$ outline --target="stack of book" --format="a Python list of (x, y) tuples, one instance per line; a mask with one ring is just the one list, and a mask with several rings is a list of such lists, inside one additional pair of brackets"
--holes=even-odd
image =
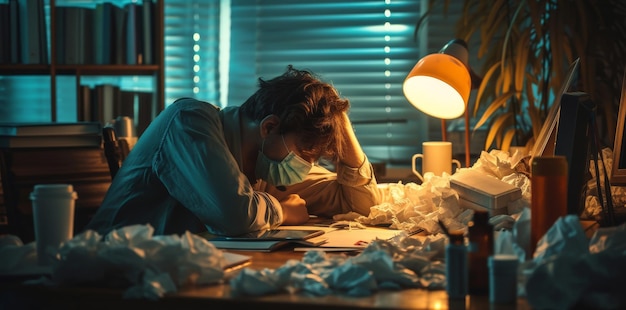
[(45, 0), (7, 0), (5, 1), (0, 1), (0, 41), (4, 43), (0, 47), (0, 63), (25, 64), (45, 64), (49, 63), (47, 47), (48, 45), (48, 39), (46, 33), (45, 4)]
[(22, 123), (4, 122), (0, 122), (0, 148), (37, 148), (60, 147), (100, 147), (102, 142), (101, 135), (102, 126), (100, 122), (75, 122), (71, 123), (51, 122)]
[(102, 125), (98, 122), (84, 122), (66, 123), (56, 122), (34, 123), (0, 123), (0, 234), (5, 233), (17, 235), (26, 243), (34, 240), (34, 232), (31, 205), (29, 194), (36, 184), (49, 184), (53, 183), (72, 184), (78, 195), (75, 212), (74, 233), (80, 232), (98, 208), (111, 182), (108, 165), (102, 147), (101, 131)]
[(86, 122), (99, 122), (104, 125), (110, 122), (119, 116), (127, 116), (134, 120), (134, 124), (139, 136), (150, 123), (157, 113), (156, 103), (152, 92), (124, 90), (118, 86), (110, 84), (97, 84), (92, 87), (85, 85), (80, 86), (80, 95), (78, 109), (78, 120)]

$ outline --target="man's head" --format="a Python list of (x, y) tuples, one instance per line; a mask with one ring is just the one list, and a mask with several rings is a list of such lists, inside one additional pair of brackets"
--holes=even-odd
[(297, 141), (298, 153), (310, 158), (316, 158), (324, 157), (335, 160), (342, 152), (341, 146), (344, 135), (343, 113), (349, 110), (349, 100), (340, 97), (336, 89), (328, 83), (323, 82), (310, 72), (296, 69), (289, 65), (286, 72), (280, 76), (267, 81), (259, 78), (259, 90), (241, 105), (241, 112), (252, 119), (261, 122), (271, 115), (275, 115), (279, 121), (278, 128), (281, 135), (294, 134), (298, 137)]

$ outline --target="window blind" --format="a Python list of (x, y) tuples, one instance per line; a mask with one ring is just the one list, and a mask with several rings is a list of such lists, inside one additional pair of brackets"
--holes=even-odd
[[(441, 14), (434, 14), (429, 19), (427, 35), (421, 36), (418, 45), (413, 36), (414, 27), (424, 6), (424, 1), (408, 0), (212, 0), (164, 0), (165, 66), (165, 107), (180, 97), (190, 96), (222, 106), (241, 104), (257, 89), (257, 77), (270, 78), (283, 73), (289, 63), (297, 68), (310, 70), (335, 85), (342, 95), (350, 99), (352, 105), (350, 116), (360, 142), (371, 161), (405, 165), (409, 164), (412, 154), (421, 152), (421, 142), (429, 139), (429, 132), (437, 132), (439, 122), (414, 109), (403, 96), (401, 86), (406, 75), (419, 58), (438, 49), (454, 35), (452, 18), (442, 19)], [(49, 107), (37, 103), (49, 99), (36, 97), (48, 94), (50, 90), (32, 91), (36, 87), (50, 87), (46, 77), (0, 77), (0, 119), (16, 121), (49, 121)], [(58, 121), (70, 121), (75, 120), (74, 97), (67, 97), (74, 92), (60, 92), (58, 100)], [(59, 87), (72, 86), (73, 80), (58, 80)], [(116, 77), (94, 77), (93, 84)], [(116, 82), (124, 86), (129, 78), (123, 78)]]
[(165, 49), (164, 53), (165, 89), (165, 107), (180, 97), (192, 97), (219, 105), (219, 42), (220, 0), (164, 0), (164, 43)]
[(419, 57), (418, 45), (413, 38), (414, 27), (420, 13), (420, 1), (408, 0), (367, 0), (363, 1), (313, 0), (232, 0), (231, 41), (229, 91), (229, 104), (240, 104), (256, 89), (257, 77), (270, 78), (283, 73), (289, 63), (300, 69), (308, 69), (319, 75), (323, 80), (333, 83), (342, 95), (351, 101), (350, 116), (357, 136), (370, 161), (403, 164), (409, 164), (411, 156), (421, 150), (421, 142), (427, 139), (428, 132), (426, 116), (411, 106), (402, 94), (402, 82)]

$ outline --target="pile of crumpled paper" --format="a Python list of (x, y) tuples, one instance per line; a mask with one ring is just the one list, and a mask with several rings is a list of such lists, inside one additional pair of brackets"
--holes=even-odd
[[(30, 283), (49, 284), (90, 285), (102, 287), (125, 288), (124, 298), (138, 298), (155, 299), (186, 285), (197, 285), (217, 283), (224, 280), (224, 267), (226, 263), (222, 252), (205, 239), (188, 232), (183, 235), (153, 236), (154, 229), (149, 225), (132, 225), (115, 230), (103, 237), (93, 230), (85, 231), (61, 245), (50, 269), (51, 277), (43, 277)], [(19, 238), (9, 235), (1, 238), (0, 247), (0, 273), (30, 272), (34, 269), (41, 271), (42, 267), (37, 265), (35, 242), (23, 245)]]

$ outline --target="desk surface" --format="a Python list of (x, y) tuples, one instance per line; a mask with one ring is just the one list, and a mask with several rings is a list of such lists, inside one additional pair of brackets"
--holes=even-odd
[[(257, 309), (286, 309), (295, 310), (314, 309), (318, 310), (322, 307), (326, 309), (530, 309), (525, 299), (519, 298), (515, 304), (490, 304), (487, 296), (469, 296), (464, 300), (448, 300), (445, 290), (406, 289), (397, 291), (380, 291), (370, 296), (360, 297), (351, 297), (339, 295), (315, 296), (306, 296), (298, 294), (276, 294), (257, 297), (249, 296), (234, 296), (231, 292), (228, 283), (214, 285), (185, 288), (164, 297), (155, 302), (143, 300), (130, 300), (122, 299), (122, 290), (84, 287), (46, 287), (15, 285), (4, 285), (0, 291), (0, 306), (4, 305), (9, 309), (37, 309), (42, 307), (53, 309), (127, 309), (131, 307), (148, 306), (151, 310), (158, 309), (220, 309), (230, 307), (253, 307)], [(252, 256), (252, 262), (244, 267), (260, 270), (266, 268), (274, 269), (283, 265), (289, 259), (301, 260), (304, 253), (292, 251), (287, 248), (282, 250), (270, 253), (231, 251), (233, 252)], [(241, 268), (230, 272), (231, 276), (239, 272)]]
[[(448, 300), (445, 290), (407, 289), (395, 291), (380, 291), (370, 296), (360, 297), (351, 297), (339, 295), (315, 296), (306, 296), (299, 294), (278, 294), (255, 297), (251, 296), (234, 296), (226, 279), (225, 283), (207, 286), (198, 286), (181, 289), (176, 293), (167, 295), (157, 301), (135, 300), (124, 299), (122, 290), (84, 287), (50, 287), (28, 286), (5, 282), (0, 285), (0, 309), (128, 309), (132, 307), (150, 307), (150, 310), (163, 309), (222, 309), (240, 307), (254, 307), (254, 309), (287, 309), (292, 310), (321, 309), (409, 309), (532, 309), (524, 298), (518, 298), (515, 304), (491, 304), (486, 296), (469, 296), (464, 300)], [(261, 252), (229, 251), (235, 253), (252, 256), (252, 261), (244, 267), (259, 270), (267, 268), (274, 269), (282, 266), (290, 259), (301, 260), (305, 252), (293, 251), (289, 248), (283, 248), (277, 251), (268, 253)], [(589, 237), (597, 228), (597, 222), (582, 221), (583, 226)], [(229, 272), (230, 277), (234, 276), (241, 268)]]

